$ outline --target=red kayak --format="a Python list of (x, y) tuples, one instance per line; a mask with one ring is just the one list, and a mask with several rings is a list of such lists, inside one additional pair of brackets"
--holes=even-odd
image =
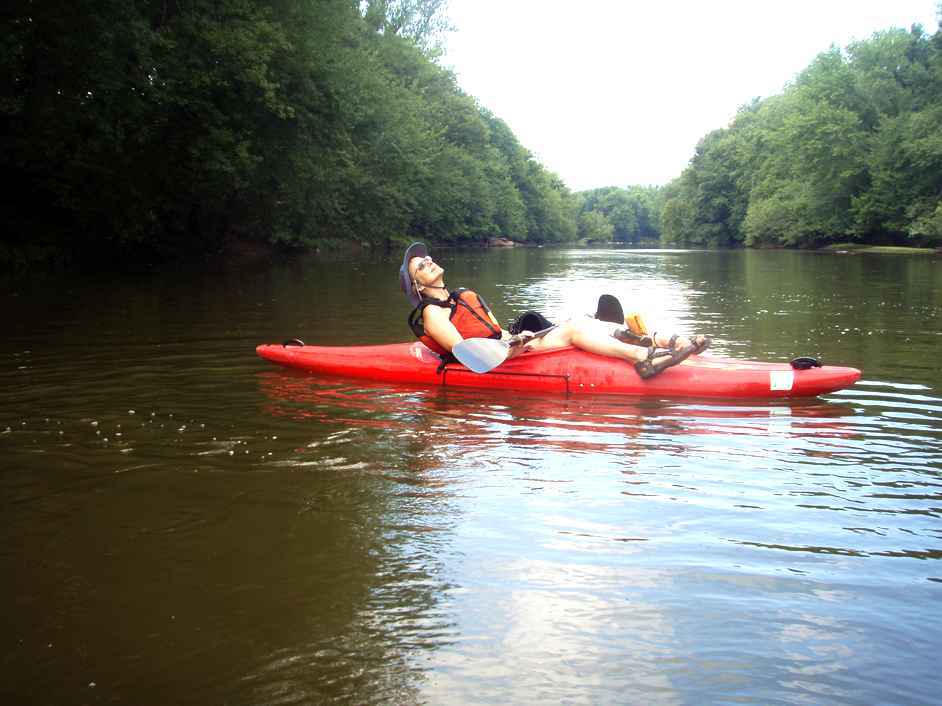
[(569, 347), (524, 353), (483, 374), (474, 373), (457, 362), (441, 367), (439, 358), (420, 342), (342, 347), (263, 344), (255, 349), (260, 357), (278, 364), (325, 375), (359, 378), (388, 382), (525, 391), (550, 391), (568, 394), (581, 393), (646, 395), (662, 397), (768, 398), (811, 397), (835, 391), (849, 386), (859, 379), (861, 372), (851, 367), (824, 366), (795, 370), (789, 364), (736, 360), (705, 354), (694, 356), (648, 380), (642, 380), (630, 363)]

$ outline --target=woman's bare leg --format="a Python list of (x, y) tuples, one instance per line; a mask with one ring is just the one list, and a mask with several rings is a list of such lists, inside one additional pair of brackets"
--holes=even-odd
[[(613, 336), (614, 331), (620, 328), (617, 324), (586, 318), (569, 320), (558, 326), (540, 339), (536, 339), (526, 345), (526, 350), (544, 350), (570, 345), (589, 352), (609, 357), (618, 358), (634, 363), (648, 362), (648, 367), (662, 365), (671, 360), (675, 364), (696, 352), (690, 340), (684, 337), (677, 336), (670, 352), (660, 352), (653, 355), (653, 350), (623, 342)], [(669, 347), (672, 337), (658, 335), (654, 337), (655, 346)]]
[(585, 319), (573, 319), (562, 323), (543, 337), (526, 344), (529, 350), (542, 350), (561, 347), (569, 345), (600, 355), (622, 359), (631, 362), (644, 361), (648, 356), (648, 349), (622, 342), (611, 335), (618, 325), (587, 318)]

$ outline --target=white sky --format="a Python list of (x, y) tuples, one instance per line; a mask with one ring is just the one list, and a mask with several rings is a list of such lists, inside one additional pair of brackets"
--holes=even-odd
[(450, 0), (447, 13), (456, 30), (447, 36), (442, 64), (456, 71), (460, 87), (509, 125), (521, 143), (574, 191), (612, 185), (662, 184), (679, 175), (692, 156), (698, 140), (713, 129), (726, 126), (740, 107), (755, 98), (775, 95), (831, 43), (843, 47), (855, 39), (868, 39), (875, 31), (921, 23), (928, 34), (937, 30), (937, 0), (586, 0)]

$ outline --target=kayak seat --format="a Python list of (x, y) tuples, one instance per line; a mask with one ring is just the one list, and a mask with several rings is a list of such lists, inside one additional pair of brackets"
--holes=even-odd
[(621, 325), (625, 325), (625, 317), (622, 306), (619, 301), (615, 296), (608, 294), (602, 294), (599, 298), (597, 306), (597, 310), (593, 318), (600, 320)]
[(516, 335), (524, 331), (529, 331), (535, 333), (551, 327), (555, 325), (539, 312), (535, 311), (527, 311), (516, 318), (509, 324), (508, 330), (512, 335)]

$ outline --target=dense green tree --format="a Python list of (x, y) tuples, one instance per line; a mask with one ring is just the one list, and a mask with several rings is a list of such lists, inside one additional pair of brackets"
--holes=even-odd
[(215, 251), (238, 239), (301, 246), (338, 241), (377, 243), (418, 236), (440, 241), (477, 242), (496, 236), (553, 243), (576, 238), (576, 214), (569, 189), (533, 159), (506, 126), (459, 89), (452, 74), (435, 63), (436, 45), (444, 28), (443, 0), (311, 0), (307, 2), (244, 0), (142, 0), (138, 3), (40, 0), (13, 0), (0, 20), (0, 128), (0, 157), (13, 188), (4, 192), (5, 251), (47, 248), (114, 257), (180, 257)]
[(653, 239), (659, 236), (659, 191), (657, 187), (631, 186), (625, 189), (614, 187), (606, 187), (581, 193), (579, 209), (581, 223), (581, 215), (587, 213), (598, 213), (613, 227), (612, 238), (616, 242), (636, 243), (643, 239)]
[(374, 31), (386, 34), (394, 34), (408, 39), (424, 50), (437, 49), (439, 40), (444, 32), (451, 28), (443, 12), (448, 0), (361, 0), (359, 5), (367, 25)]
[[(680, 178), (675, 190), (669, 198), (687, 201), (689, 208), (670, 207), (671, 213), (664, 223), (665, 240), (700, 245), (732, 245), (741, 241), (740, 226), (744, 218), (747, 200), (743, 192), (742, 140), (740, 134), (727, 130), (716, 130), (700, 141), (690, 165)], [(670, 204), (669, 200), (665, 205), (665, 210)]]
[(608, 242), (612, 240), (614, 229), (613, 225), (600, 211), (585, 211), (579, 216), (578, 227), (578, 233), (580, 238), (590, 242)]
[(685, 172), (665, 190), (661, 219), (665, 241), (695, 245), (814, 246), (838, 241), (942, 243), (938, 228), (942, 177), (942, 34), (929, 37), (916, 25), (910, 31), (892, 30), (875, 34), (871, 39), (853, 44), (844, 52), (834, 47), (818, 56), (781, 94), (742, 108), (730, 126), (705, 136)]
[(573, 195), (559, 177), (540, 165), (506, 125), (459, 88), (453, 74), (435, 62), (445, 29), (444, 0), (140, 0), (130, 3), (113, 0), (10, 0), (0, 18), (0, 154), (8, 186), (0, 197), (5, 220), (0, 261), (69, 251), (95, 257), (194, 257), (243, 240), (303, 247), (336, 241), (381, 244), (416, 237), (455, 243), (479, 243), (498, 236), (531, 243), (561, 243), (582, 237), (634, 243), (659, 237), (666, 242), (702, 246), (814, 246), (838, 240), (942, 244), (942, 32), (929, 37), (920, 27), (876, 33), (871, 39), (823, 52), (779, 95), (744, 106), (730, 125), (704, 136), (685, 171), (667, 187), (610, 187)]
[(879, 33), (870, 41), (852, 45), (850, 52), (866, 77), (873, 103), (879, 107), (880, 119), (879, 130), (873, 135), (867, 164), (870, 186), (855, 197), (853, 210), (860, 231), (898, 233), (915, 242), (942, 242), (942, 232), (934, 225), (942, 190), (942, 53), (942, 34), (938, 33), (928, 42), (916, 27), (909, 34), (901, 31)]

